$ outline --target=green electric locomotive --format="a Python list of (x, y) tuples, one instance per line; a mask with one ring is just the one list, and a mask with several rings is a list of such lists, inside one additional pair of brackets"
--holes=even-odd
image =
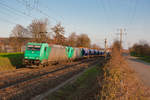
[(47, 65), (48, 65), (49, 62), (54, 62), (65, 61), (70, 60), (74, 58), (74, 48), (68, 46), (52, 45), (50, 46), (46, 43), (33, 43), (31, 42), (27, 44), (25, 50), (24, 57), (24, 61), (22, 62), (26, 65), (40, 65), (40, 64), (44, 66)]

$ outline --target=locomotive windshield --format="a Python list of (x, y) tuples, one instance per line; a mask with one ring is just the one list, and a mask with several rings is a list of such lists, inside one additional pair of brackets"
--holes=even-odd
[(28, 45), (27, 48), (27, 50), (38, 51), (40, 51), (41, 46), (37, 45)]

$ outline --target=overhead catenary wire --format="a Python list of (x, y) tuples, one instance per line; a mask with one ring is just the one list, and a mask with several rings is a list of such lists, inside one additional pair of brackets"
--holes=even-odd
[[(103, 0), (97, 0), (98, 8), (100, 3), (101, 5), (101, 6), (103, 9), (104, 15), (106, 19), (107, 16), (107, 12), (106, 14), (107, 11), (104, 3)], [(106, 23), (108, 19), (107, 17), (106, 21)]]
[(18, 24), (14, 22), (7, 19), (3, 18), (0, 17), (0, 20), (7, 23), (15, 25), (16, 25)]
[[(26, 0), (16, 0), (17, 2), (25, 6), (31, 7), (31, 9), (33, 9), (38, 12), (47, 17), (51, 20), (52, 18), (53, 22), (54, 20), (56, 24), (61, 22), (62, 23), (61, 21), (59, 21), (55, 18), (51, 16), (45, 12), (43, 11), (38, 7), (32, 7), (30, 3), (30, 5), (27, 3), (26, 5)], [(75, 29), (76, 27), (72, 24), (68, 24), (66, 25), (73, 26)], [(64, 20), (64, 18), (62, 16), (58, 15), (59, 16)], [(37, 3), (39, 3), (39, 0), (37, 0)], [(37, 6), (39, 5), (37, 4), (36, 4)], [(65, 22), (63, 22), (63, 23), (64, 23)]]
[[(134, 3), (133, 10), (132, 11), (134, 11), (132, 12), (131, 19), (129, 20), (129, 24), (128, 25), (130, 25), (133, 24), (133, 20), (135, 19), (136, 11), (137, 11), (137, 4), (138, 4), (138, 0), (134, 0), (136, 2)], [(130, 1), (131, 2), (131, 1)], [(130, 4), (131, 4), (131, 3)]]
[(25, 6), (35, 10), (36, 11), (45, 16), (51, 19), (53, 19), (56, 23), (60, 22), (58, 20), (53, 17), (52, 17), (43, 11), (36, 7), (32, 7), (30, 4), (26, 3), (26, 1), (25, 0), (19, 1), (21, 0), (17, 0), (18, 2)]
[[(97, 0), (97, 4), (99, 8), (101, 4), (101, 6), (103, 10), (104, 18), (106, 24), (109, 24), (110, 21), (108, 13), (108, 9), (106, 9), (105, 0), (104, 1), (102, 0)], [(110, 6), (111, 1), (109, 4)]]
[[(22, 17), (27, 16), (14, 11), (15, 11), (9, 8), (6, 7), (4, 6), (1, 6), (3, 9), (1, 9), (1, 11), (5, 11), (0, 13), (2, 13), (6, 15), (6, 12), (9, 12), (9, 14), (12, 14), (16, 16), (17, 15), (18, 17), (22, 18)], [(29, 18), (31, 18), (30, 16)], [(5, 13), (4, 13), (5, 12)], [(12, 12), (13, 12), (13, 13)], [(8, 14), (7, 15), (8, 15)], [(12, 17), (12, 16), (11, 16)]]
[[(49, 11), (50, 11), (54, 14), (61, 18), (63, 21), (64, 19), (65, 18), (61, 15), (59, 15), (53, 12), (55, 11), (51, 8), (48, 8), (50, 7), (45, 5), (43, 6), (40, 4), (40, 7), (43, 7), (48, 10)], [(36, 1), (36, 5), (35, 3), (36, 7), (35, 8), (40, 9), (39, 6), (39, 0), (33, 0)], [(32, 6), (34, 7), (34, 5)]]
[(21, 11), (9, 6), (8, 5), (1, 2), (0, 3), (1, 7), (2, 6), (10, 9), (23, 15), (33, 18), (36, 18), (32, 16), (31, 15), (27, 14), (26, 13)]
[[(1, 16), (0, 18), (0, 22), (1, 21), (11, 24), (15, 24), (16, 26), (17, 23), (13, 21), (11, 21)], [(2, 12), (0, 13), (4, 13), (3, 14), (8, 16), (9, 14), (5, 12), (0, 11)], [(7, 9), (3, 9), (4, 10), (10, 11), (11, 13), (11, 11)], [(4, 7), (4, 8), (6, 7), (2, 6), (0, 7)], [(2, 10), (2, 9), (1, 9), (1, 10)]]

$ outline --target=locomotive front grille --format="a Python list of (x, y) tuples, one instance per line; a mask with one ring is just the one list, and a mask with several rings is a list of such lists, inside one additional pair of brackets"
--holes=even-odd
[(39, 64), (40, 62), (40, 60), (27, 59), (24, 59), (24, 64), (30, 65)]

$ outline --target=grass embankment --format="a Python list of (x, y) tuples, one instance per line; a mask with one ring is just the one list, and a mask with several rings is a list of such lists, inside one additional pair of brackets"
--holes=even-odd
[(22, 65), (23, 53), (0, 53), (0, 71), (11, 70), (15, 69), (21, 66)]
[(103, 76), (100, 76), (99, 79), (99, 85), (101, 86), (99, 91), (101, 92), (98, 95), (99, 100), (150, 100), (150, 92), (148, 88), (144, 86), (141, 82), (137, 77), (137, 76), (134, 71), (130, 69), (124, 58), (116, 51), (118, 50), (114, 50), (112, 54), (112, 59), (104, 66), (103, 71), (104, 72)]
[(47, 97), (46, 96), (46, 100), (89, 100), (87, 99), (92, 100), (96, 97), (96, 92), (98, 92), (98, 87), (97, 76), (101, 73), (99, 69), (99, 65), (95, 66), (91, 68), (86, 71), (79, 77), (75, 80), (67, 84), (66, 85), (55, 92), (51, 94)]
[(137, 58), (146, 62), (150, 63), (150, 56), (144, 56), (135, 54), (137, 53), (131, 52), (130, 55), (132, 56), (139, 57)]
[(150, 89), (143, 85), (143, 84), (138, 78), (136, 74), (128, 65), (126, 61), (121, 55), (122, 54), (118, 53), (119, 51), (114, 49), (112, 55), (111, 59), (103, 66), (101, 66), (99, 65), (88, 70), (81, 76), (76, 80), (73, 80), (75, 81), (69, 83), (60, 89), (46, 97), (46, 100), (150, 100)]

